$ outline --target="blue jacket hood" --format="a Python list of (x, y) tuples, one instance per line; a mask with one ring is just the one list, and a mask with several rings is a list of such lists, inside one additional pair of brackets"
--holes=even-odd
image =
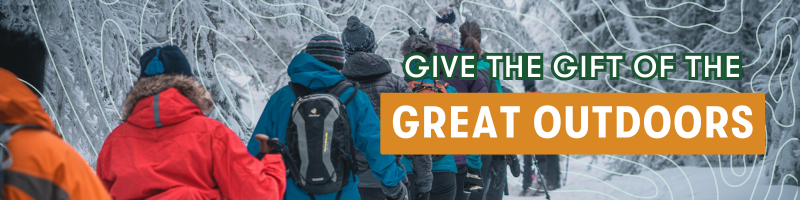
[(301, 84), (311, 89), (320, 89), (332, 86), (341, 81), (345, 80), (344, 76), (334, 68), (318, 60), (309, 54), (305, 53), (301, 53), (294, 57), (288, 67), (287, 72), (292, 82)]
[[(390, 187), (394, 187), (401, 183), (405, 177), (402, 169), (397, 165), (395, 156), (380, 154), (380, 121), (367, 94), (350, 88), (346, 90), (339, 96), (342, 101), (355, 92), (355, 96), (349, 103), (346, 110), (351, 130), (351, 136), (355, 145), (366, 157), (372, 171), (372, 175), (383, 184)], [(260, 143), (254, 139), (254, 135), (261, 134), (286, 142), (286, 132), (291, 116), (292, 103), (298, 99), (290, 86), (284, 86), (270, 97), (255, 127), (247, 146), (249, 153), (254, 156), (260, 153)], [(303, 53), (296, 56), (289, 65), (287, 72), (293, 82), (301, 84), (316, 90), (321, 90), (327, 86), (333, 86), (338, 82), (344, 80), (344, 76), (333, 68), (319, 61), (308, 54)], [(285, 199), (300, 200), (310, 200), (309, 194), (303, 191), (290, 176), (286, 181)], [(357, 186), (360, 180), (356, 174), (349, 177), (349, 183), (342, 188), (341, 199), (360, 199), (359, 192)], [(314, 196), (316, 200), (336, 200), (337, 192)]]

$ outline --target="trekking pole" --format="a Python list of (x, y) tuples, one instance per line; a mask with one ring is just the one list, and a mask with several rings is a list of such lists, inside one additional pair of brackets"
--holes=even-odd
[(543, 180), (542, 182), (543, 177), (544, 177), (541, 173), (541, 172), (540, 168), (538, 164), (538, 160), (535, 157), (535, 155), (532, 155), (533, 162), (536, 167), (537, 173), (541, 178), (537, 178), (538, 181), (540, 185), (541, 186), (543, 187), (546, 199), (549, 200), (550, 200), (550, 197), (548, 192), (547, 185), (546, 186)]
[(568, 173), (568, 165), (570, 158), (569, 160), (569, 155), (566, 155), (567, 158), (566, 163), (565, 169), (564, 180), (562, 184), (564, 186), (566, 186), (567, 177)]

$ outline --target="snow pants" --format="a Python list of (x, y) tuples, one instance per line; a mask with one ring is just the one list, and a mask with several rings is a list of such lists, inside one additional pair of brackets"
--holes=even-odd
[(533, 177), (532, 179), (533, 173), (533, 160), (532, 155), (523, 155), (523, 171), (522, 169), (523, 182), (522, 187), (523, 191), (527, 191), (532, 186), (533, 182)]
[[(541, 173), (543, 177), (550, 189), (556, 189), (560, 187), (560, 170), (559, 155), (536, 155), (535, 158), (538, 161), (538, 166), (540, 167)], [(531, 177), (533, 172), (533, 163), (532, 159), (534, 158), (530, 155), (524, 155), (523, 160), (524, 160), (523, 177), (523, 189), (531, 187), (533, 181)]]
[[(430, 200), (454, 200), (456, 195), (457, 188), (456, 187), (456, 178), (455, 173), (451, 172), (434, 172), (432, 185), (430, 192)], [(416, 188), (416, 184), (410, 184), (408, 188), (408, 200), (415, 200)], [(412, 183), (416, 182), (416, 176), (413, 174), (407, 174), (408, 180)]]
[(357, 188), (359, 189), (359, 193), (361, 197), (361, 200), (385, 200), (386, 198), (381, 188)]
[(455, 181), (456, 187), (454, 193), (455, 191), (455, 200), (469, 200), (469, 197), (470, 193), (465, 192), (464, 189), (464, 182), (466, 177), (467, 171), (467, 165), (465, 164), (459, 164), (461, 165), (457, 165), (457, 171), (455, 174)]
[(489, 163), (492, 163), (492, 160), (494, 156), (490, 155), (482, 155), (481, 158), (481, 162), (484, 163), (481, 168), (480, 171), (481, 180), (482, 180), (484, 189), (479, 192), (473, 192), (468, 194), (469, 196), (469, 200), (482, 200), (486, 197), (485, 196), (488, 191), (487, 189), (490, 183), (491, 171), (492, 165)]
[(507, 172), (507, 164), (504, 156), (494, 156), (494, 157), (491, 163), (490, 171), (487, 177), (489, 184), (483, 188), (486, 190), (485, 200), (501, 200), (503, 197), (507, 182), (506, 176)]

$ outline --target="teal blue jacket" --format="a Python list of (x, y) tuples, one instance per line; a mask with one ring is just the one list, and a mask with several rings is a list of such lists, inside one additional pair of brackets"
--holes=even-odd
[[(369, 98), (364, 92), (358, 91), (355, 97), (346, 107), (352, 129), (351, 135), (354, 139), (356, 147), (364, 153), (373, 172), (373, 176), (380, 180), (385, 186), (394, 187), (405, 178), (403, 171), (396, 163), (396, 158), (392, 155), (380, 155), (380, 121), (373, 108)], [(332, 86), (345, 79), (343, 75), (330, 66), (321, 62), (308, 54), (303, 53), (294, 57), (288, 67), (287, 72), (292, 82), (302, 84), (311, 89), (321, 92), (328, 86)], [(291, 104), (297, 100), (294, 93), (287, 85), (271, 96), (254, 130), (254, 134), (265, 134), (271, 138), (276, 138), (285, 143), (285, 136), (291, 110)], [(286, 185), (285, 199), (300, 200), (310, 199), (307, 193), (297, 186), (289, 176)], [(356, 186), (359, 180), (356, 176), (351, 174), (349, 182), (343, 189), (341, 199), (361, 199)], [(260, 152), (259, 142), (252, 137), (247, 146), (249, 154), (255, 155)], [(315, 200), (335, 200), (336, 192), (323, 195), (315, 195)], [(352, 94), (352, 88), (345, 91), (340, 97), (342, 101)]]

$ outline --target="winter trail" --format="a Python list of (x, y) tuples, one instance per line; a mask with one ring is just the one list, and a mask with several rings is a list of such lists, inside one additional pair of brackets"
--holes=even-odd
[[(661, 200), (678, 199), (693, 199), (686, 178), (677, 167), (656, 171), (644, 171), (637, 175), (620, 176), (616, 174), (608, 180), (603, 179), (611, 173), (586, 165), (592, 160), (589, 156), (573, 160), (570, 165), (567, 185), (550, 192), (551, 200), (593, 199), (600, 200), (622, 200), (645, 199)], [(744, 167), (735, 167), (731, 168), (723, 165), (723, 170), (719, 170), (718, 163), (711, 163), (713, 167), (691, 167), (681, 166), (692, 185), (694, 199), (701, 200), (777, 199), (785, 200), (796, 199), (800, 191), (800, 187), (787, 185), (775, 185), (769, 186), (763, 177), (757, 181), (756, 177), (747, 178), (751, 169), (744, 169)], [(522, 177), (517, 178), (509, 177), (509, 188), (510, 196), (505, 196), (504, 200), (545, 200), (545, 196), (529, 197), (518, 196), (521, 190)], [(760, 176), (768, 172), (771, 162), (764, 167), (757, 163), (753, 176)], [(592, 166), (605, 168), (606, 164), (612, 162), (610, 158), (600, 157)], [(722, 175), (730, 184), (741, 186), (735, 187), (722, 183)], [(671, 186), (673, 199), (667, 191), (666, 183)], [(666, 181), (661, 180), (655, 173), (660, 174)], [(637, 198), (624, 193), (629, 193), (642, 198)], [(562, 170), (564, 169), (564, 160), (561, 160)], [(747, 171), (743, 176), (741, 171)], [(562, 171), (562, 178), (566, 172)], [(716, 173), (710, 173), (711, 169)], [(621, 188), (622, 191), (613, 188)], [(656, 188), (652, 185), (654, 181)], [(783, 177), (789, 179), (793, 177)]]

